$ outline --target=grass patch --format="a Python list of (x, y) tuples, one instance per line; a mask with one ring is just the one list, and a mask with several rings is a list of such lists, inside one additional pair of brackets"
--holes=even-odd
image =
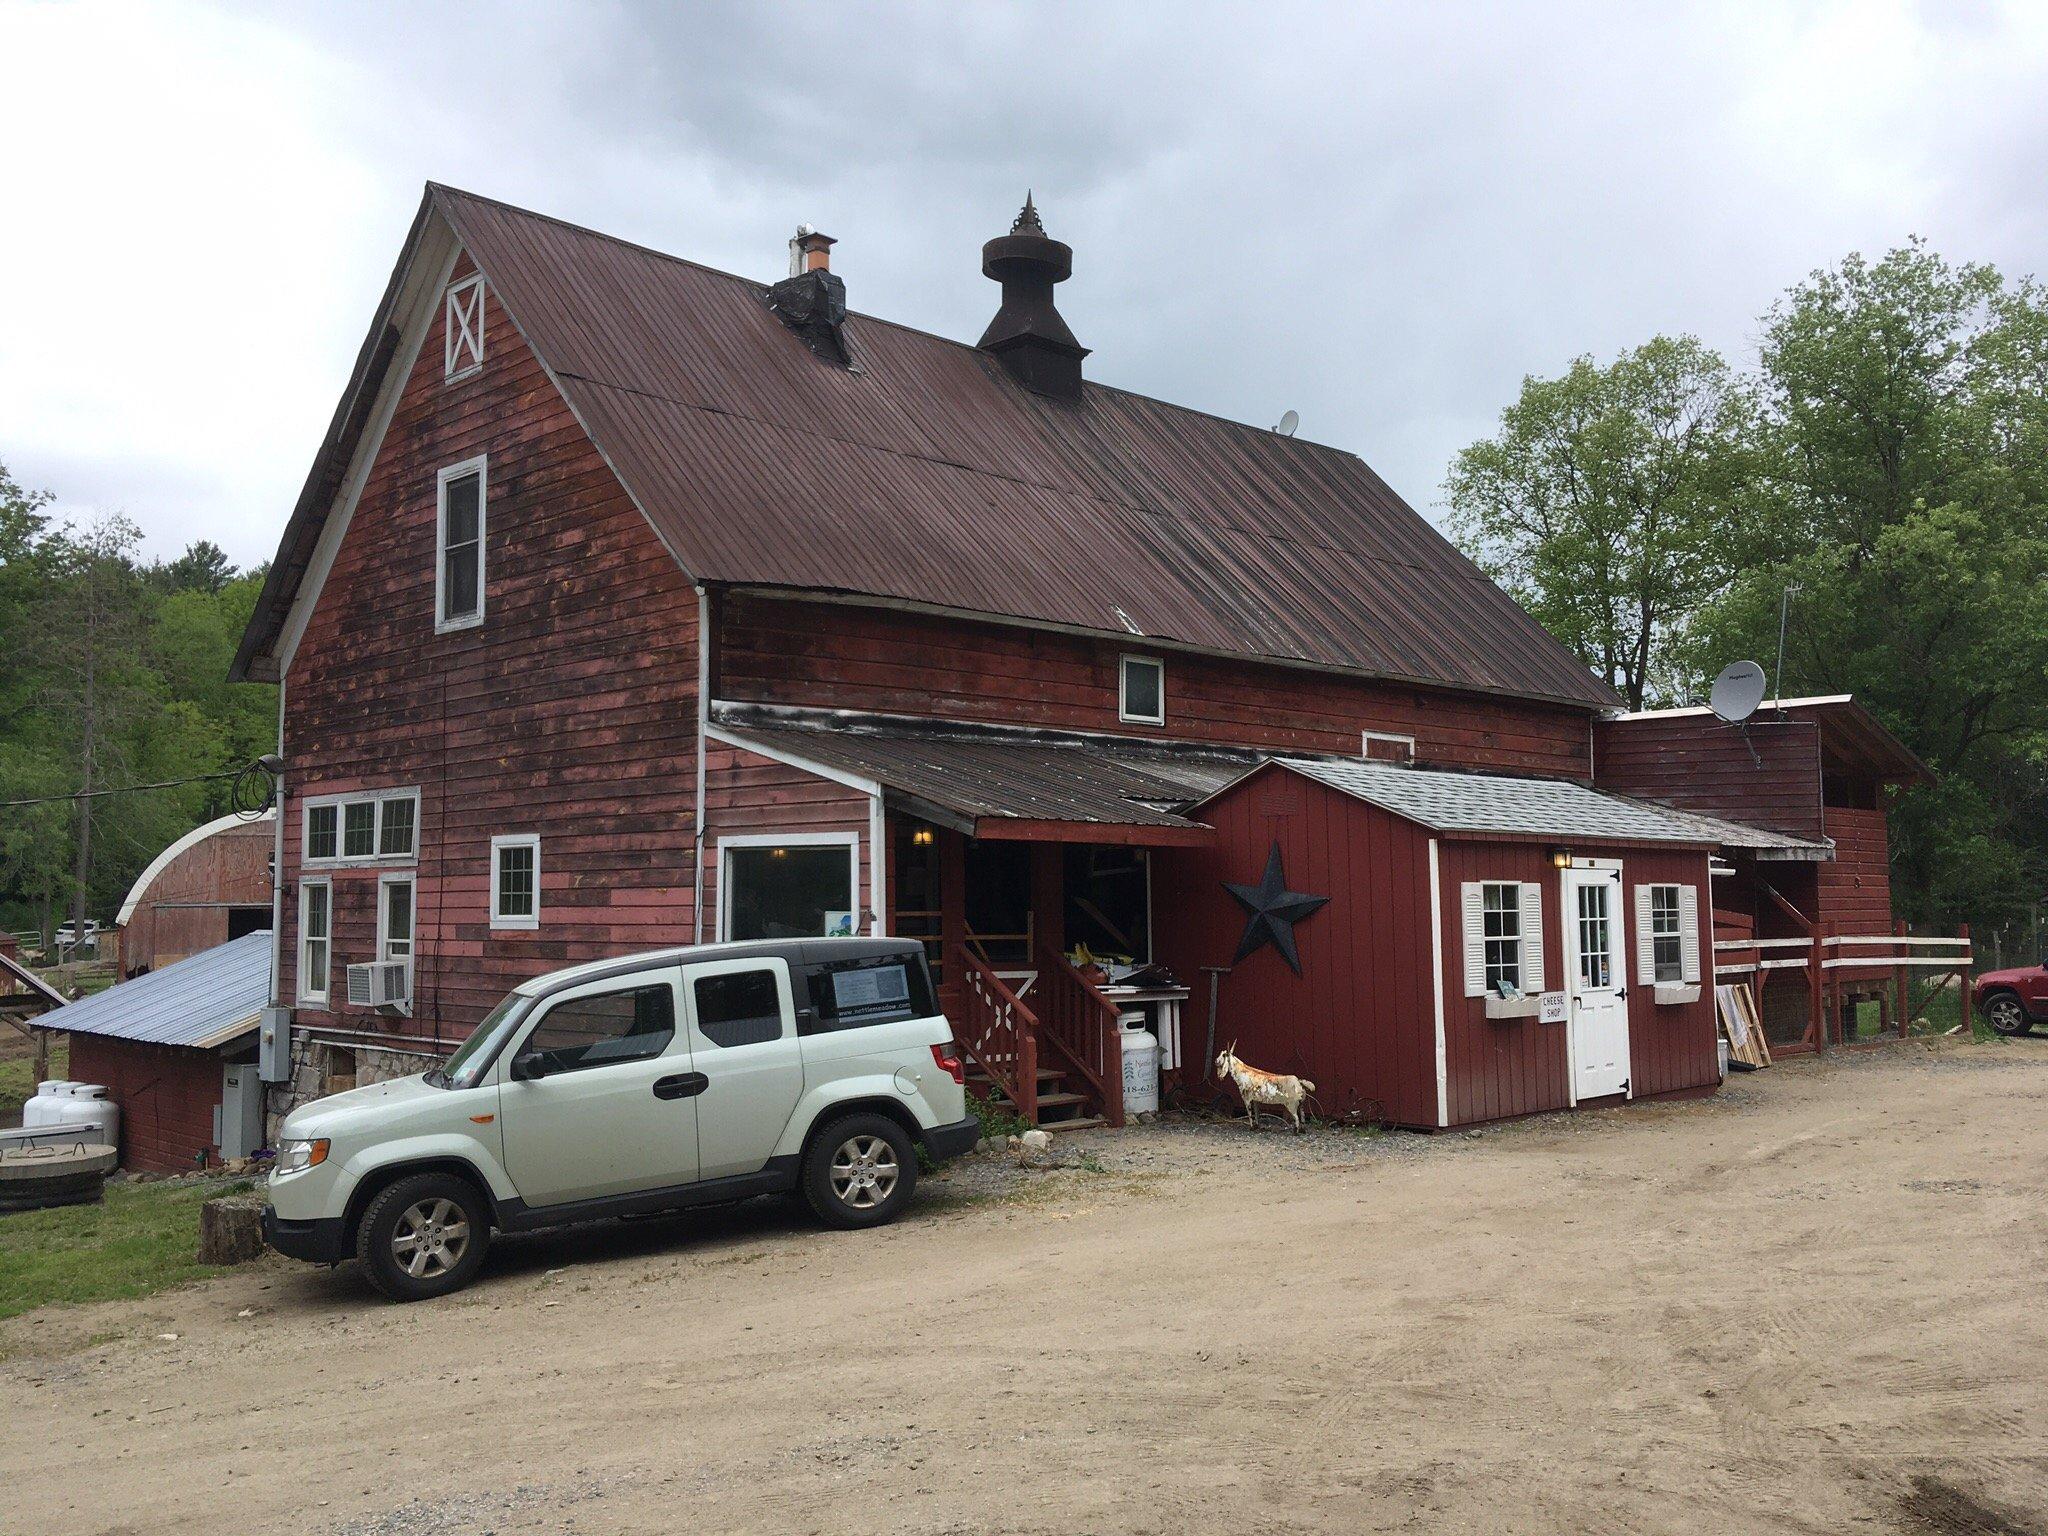
[[(36, 1083), (32, 1045), (23, 1040), (23, 1054), (0, 1057), (0, 1127), (18, 1125), (23, 1106), (34, 1093)], [(68, 1065), (68, 1038), (52, 1038), (49, 1067), (51, 1079), (65, 1078)]]
[(48, 1305), (69, 1305), (138, 1297), (222, 1271), (196, 1263), (200, 1207), (207, 1199), (252, 1188), (247, 1181), (225, 1185), (211, 1181), (194, 1185), (140, 1184), (109, 1185), (103, 1203), (0, 1215), (0, 1320)]

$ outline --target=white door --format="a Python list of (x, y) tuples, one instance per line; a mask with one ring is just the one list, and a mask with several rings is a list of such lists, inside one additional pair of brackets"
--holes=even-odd
[(693, 1065), (706, 1083), (696, 1102), (700, 1175), (706, 1179), (757, 1172), (765, 1166), (793, 1113), (803, 1090), (803, 1059), (797, 1039), (790, 973), (782, 959), (712, 961), (683, 968)]
[(1619, 870), (1573, 869), (1565, 872), (1566, 941), (1576, 1099), (1585, 1100), (1629, 1091), (1630, 1056), (1621, 911), (1621, 882)]
[(692, 1073), (688, 1039), (678, 1026), (677, 971), (669, 969), (590, 983), (548, 1000), (540, 1015), (508, 1052), (501, 1081), (499, 1107), (506, 1167), (522, 1199), (536, 1207), (608, 1195), (667, 1188), (694, 1182), (697, 1174), (696, 1095), (702, 1080)]

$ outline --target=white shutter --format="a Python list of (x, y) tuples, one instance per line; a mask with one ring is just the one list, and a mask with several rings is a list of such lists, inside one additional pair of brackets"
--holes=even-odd
[(1479, 882), (1463, 882), (1462, 887), (1462, 935), (1466, 997), (1479, 997), (1485, 994), (1485, 974), (1483, 888)]
[(1640, 884), (1635, 887), (1635, 948), (1637, 960), (1637, 983), (1642, 986), (1650, 986), (1655, 984), (1655, 963), (1654, 934), (1652, 922), (1653, 900), (1653, 887)]
[(1520, 913), (1523, 983), (1524, 994), (1534, 995), (1544, 991), (1544, 941), (1542, 887), (1534, 882), (1522, 884), (1520, 888)]
[(1700, 980), (1700, 947), (1698, 897), (1698, 887), (1690, 885), (1679, 886), (1679, 909), (1683, 982), (1696, 985)]

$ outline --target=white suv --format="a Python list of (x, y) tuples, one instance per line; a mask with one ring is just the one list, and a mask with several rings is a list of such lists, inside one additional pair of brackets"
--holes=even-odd
[(421, 1300), (464, 1286), (479, 1268), (491, 1235), (800, 1190), (820, 1219), (839, 1227), (877, 1226), (902, 1213), (916, 1181), (919, 1149), (936, 1161), (970, 1149), (980, 1129), (966, 1111), (963, 1069), (915, 940), (811, 940), (684, 948), (565, 969), (520, 985), (440, 1070), (358, 1088), (299, 1107), (282, 1124), (263, 1222), (266, 1240), (284, 1255), (331, 1264), (355, 1256), (372, 1282), (392, 1299)]

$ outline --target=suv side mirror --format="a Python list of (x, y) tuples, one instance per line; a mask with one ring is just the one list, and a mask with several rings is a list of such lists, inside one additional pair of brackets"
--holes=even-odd
[(528, 1051), (515, 1056), (511, 1062), (510, 1075), (514, 1081), (529, 1081), (541, 1079), (546, 1075), (545, 1057), (539, 1051)]

